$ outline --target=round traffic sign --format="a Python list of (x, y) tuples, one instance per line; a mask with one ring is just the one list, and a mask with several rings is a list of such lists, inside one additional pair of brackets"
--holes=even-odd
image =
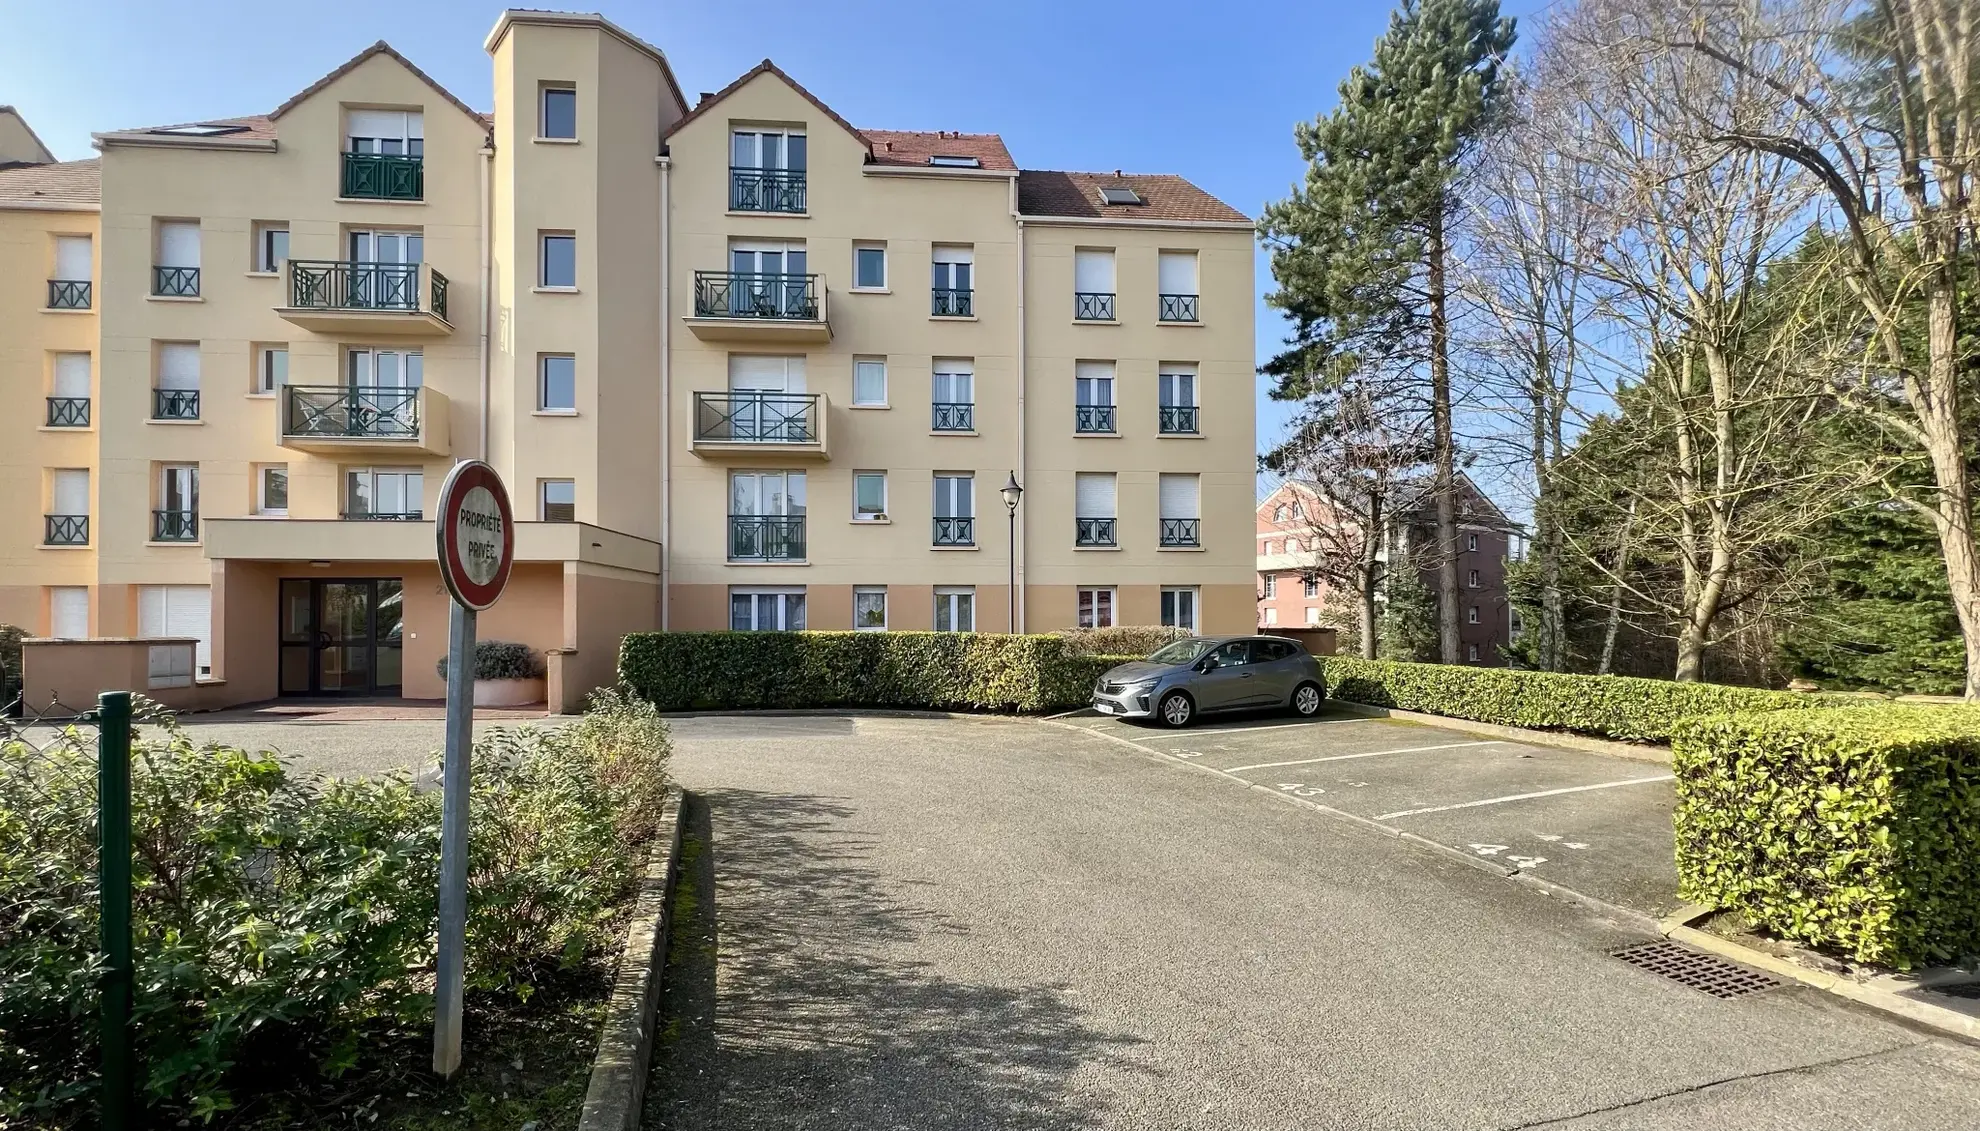
[(514, 559), (514, 521), (508, 494), (498, 474), (486, 462), (475, 460), (458, 463), (448, 474), (440, 489), (436, 533), (439, 567), (448, 589), (460, 604), (475, 611), (486, 609), (500, 597), (509, 577)]

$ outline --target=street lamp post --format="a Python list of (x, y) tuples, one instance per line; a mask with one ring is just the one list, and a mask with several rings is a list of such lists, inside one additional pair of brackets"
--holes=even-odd
[(1018, 600), (1016, 587), (1017, 545), (1015, 533), (1015, 516), (1023, 491), (1012, 470), (1000, 493), (1006, 505), (1009, 519), (1010, 543), (1010, 581), (1008, 595), (1010, 618), (1010, 633), (1015, 634), (1017, 630), (1017, 614)]

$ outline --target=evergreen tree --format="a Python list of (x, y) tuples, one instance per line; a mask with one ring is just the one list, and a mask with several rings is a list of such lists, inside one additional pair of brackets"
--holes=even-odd
[(1403, 555), (1388, 574), (1385, 585), (1386, 601), (1379, 615), (1379, 657), (1386, 660), (1413, 661), (1430, 661), (1437, 658), (1439, 646), (1438, 611), (1435, 595), (1423, 580), (1422, 571), (1410, 557)]

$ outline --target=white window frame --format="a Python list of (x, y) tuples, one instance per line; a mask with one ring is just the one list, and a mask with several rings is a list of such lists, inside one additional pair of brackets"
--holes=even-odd
[[(974, 472), (937, 472), (933, 474), (934, 490), (934, 505), (933, 518), (959, 518), (974, 519), (978, 517), (974, 503)], [(945, 481), (959, 481), (965, 485), (961, 490), (951, 486), (945, 493), (943, 485)], [(959, 512), (956, 508), (959, 498), (963, 508)]]
[[(347, 152), (356, 152), (423, 157), (423, 110), (406, 110), (346, 108), (344, 118), (344, 139)], [(358, 133), (361, 117), (382, 128), (370, 128), (364, 133)], [(385, 121), (392, 115), (398, 115), (397, 129), (391, 128)], [(374, 143), (369, 149), (358, 146), (360, 140)], [(393, 144), (400, 146), (396, 154), (391, 154), (387, 147)]]
[[(884, 241), (858, 241), (853, 244), (853, 254), (852, 273), (853, 285), (850, 290), (861, 293), (890, 293), (889, 272), (887, 246)], [(881, 272), (880, 281), (877, 285), (865, 285), (860, 283), (860, 259), (863, 252), (878, 252), (880, 259)]]
[[(856, 356), (853, 360), (853, 394), (851, 403), (854, 407), (871, 408), (887, 408), (890, 403), (890, 390), (886, 358), (879, 356)], [(879, 379), (879, 399), (861, 398), (861, 376), (863, 367), (868, 373), (877, 368)]]
[[(728, 591), (726, 621), (730, 631), (801, 631), (808, 626), (808, 595), (805, 587), (732, 586)], [(735, 623), (735, 601), (737, 597), (750, 597), (750, 625), (746, 628), (736, 628)], [(761, 597), (780, 598), (768, 605), (775, 613), (776, 624), (767, 626), (761, 623), (765, 604)], [(799, 599), (796, 606), (801, 612), (805, 624), (793, 627), (791, 623), (792, 597)]]
[[(933, 289), (967, 291), (973, 295), (975, 278), (973, 263), (973, 245), (944, 245), (938, 244), (931, 247), (931, 285)], [(939, 269), (941, 278), (935, 275)]]
[[(934, 588), (934, 618), (932, 622), (937, 632), (976, 632), (974, 599), (977, 593), (974, 586), (954, 586)], [(950, 623), (948, 628), (941, 627), (945, 612)], [(968, 621), (966, 627), (961, 624), (962, 620)]]
[(1303, 597), (1307, 599), (1315, 599), (1319, 597), (1319, 581), (1314, 578), (1303, 578)]
[[(1076, 591), (1076, 626), (1082, 628), (1102, 628), (1117, 626), (1119, 609), (1117, 586), (1077, 586)], [(1101, 607), (1103, 594), (1105, 598), (1104, 620)]]
[[(1158, 254), (1158, 276), (1157, 280), (1158, 294), (1200, 296), (1201, 285), (1200, 276), (1200, 254), (1197, 250), (1175, 249), (1159, 249)], [(1172, 264), (1180, 265), (1187, 262), (1188, 290), (1170, 290), (1171, 282), (1176, 282), (1164, 268)]]
[[(264, 463), (254, 465), (255, 514), (259, 515), (283, 517), (288, 516), (288, 463)], [(279, 507), (271, 507), (267, 500), (268, 474), (278, 471), (282, 475), (284, 483), (283, 496), (283, 505)]]
[[(554, 229), (544, 229), (538, 231), (538, 276), (537, 289), (552, 292), (573, 292), (579, 290), (577, 281), (580, 274), (577, 251), (577, 236), (574, 230)], [(553, 283), (549, 281), (548, 270), (550, 262), (548, 251), (551, 240), (569, 240), (571, 248), (571, 279), (569, 283)]]
[[(282, 263), (289, 258), (288, 245), (291, 229), (287, 222), (265, 221), (254, 224), (253, 272), (264, 274), (273, 274), (280, 272)], [(272, 237), (278, 233), (283, 237), (283, 255), (273, 255)]]
[[(171, 462), (159, 464), (155, 510), (172, 510), (176, 513), (199, 514), (199, 467), (198, 463)], [(183, 488), (180, 492), (184, 505), (177, 509), (171, 508), (166, 505), (172, 493), (172, 481), (175, 476), (183, 476)]]
[(1475, 533), (1469, 533), (1467, 536), (1467, 551), (1477, 551), (1479, 548), (1479, 536)]
[(1188, 595), (1189, 615), (1187, 623), (1181, 621), (1179, 611), (1176, 616), (1164, 620), (1163, 624), (1171, 624), (1175, 627), (1180, 627), (1193, 634), (1198, 632), (1201, 618), (1200, 599), (1200, 588), (1196, 586), (1161, 586), (1160, 597), (1163, 604), (1179, 609), (1182, 595)]
[[(808, 139), (805, 146), (806, 164), (794, 166), (790, 164), (790, 138), (807, 139), (807, 131), (802, 128), (731, 126), (728, 158), (732, 167), (742, 169), (803, 172), (808, 170)], [(764, 138), (775, 137), (781, 139), (777, 146), (779, 163), (774, 165), (764, 163)], [(737, 138), (751, 137), (750, 163), (743, 163), (737, 160)]]
[(1277, 575), (1269, 573), (1264, 576), (1263, 587), (1263, 597), (1268, 598), (1277, 598)]
[[(54, 281), (73, 282), (91, 282), (93, 275), (93, 238), (88, 234), (59, 233), (54, 236), (54, 261), (50, 276)], [(74, 261), (79, 258), (80, 265)]]
[[(561, 141), (578, 141), (578, 125), (577, 88), (575, 84), (566, 82), (544, 82), (539, 86), (538, 106), (538, 125), (535, 137), (540, 140)], [(553, 134), (548, 131), (548, 115), (549, 97), (553, 92), (570, 94), (572, 98), (571, 132), (567, 134)]]
[[(853, 475), (852, 504), (852, 521), (863, 523), (883, 523), (888, 521), (888, 493), (887, 472), (883, 470), (854, 470)], [(862, 478), (878, 478), (881, 486), (881, 506), (879, 512), (865, 513), (860, 510), (859, 483)]]
[(1319, 618), (1321, 610), (1317, 607), (1311, 606), (1307, 606), (1304, 612), (1306, 626), (1315, 627), (1319, 625)]
[[(575, 355), (567, 352), (545, 352), (537, 354), (537, 381), (536, 412), (547, 415), (577, 415), (577, 368)], [(554, 406), (548, 403), (548, 364), (554, 360), (568, 360), (570, 364), (570, 404)]]
[[(199, 269), (202, 265), (203, 239), (200, 221), (193, 219), (160, 219), (156, 226), (154, 266)], [(176, 239), (168, 238), (168, 235), (177, 235)]]
[(1467, 572), (1467, 588), (1480, 588), (1480, 574), (1478, 570), (1474, 569)]
[(1467, 619), (1467, 623), (1472, 624), (1478, 624), (1482, 623), (1480, 609), (1477, 605), (1468, 606)]
[[(255, 365), (253, 395), (268, 396), (276, 395), (287, 382), (289, 351), (287, 344), (258, 343), (254, 351)], [(281, 357), (280, 372), (276, 374), (273, 354)]]
[[(50, 397), (93, 400), (93, 360), (90, 352), (69, 350), (54, 352), (49, 363)], [(79, 358), (80, 362), (63, 360)], [(75, 388), (79, 382), (80, 392)]]
[(1474, 643), (1468, 643), (1466, 647), (1467, 649), (1467, 662), (1479, 662), (1480, 658), (1480, 650), (1478, 644)]
[[(577, 522), (577, 496), (575, 479), (550, 477), (538, 479), (536, 489), (538, 521), (549, 522)], [(552, 504), (548, 497), (550, 487), (568, 484), (571, 496), (569, 504), (572, 513), (570, 519), (551, 519), (548, 515), (548, 509)], [(559, 506), (567, 504), (558, 503)]]
[(1073, 291), (1080, 293), (1117, 294), (1118, 285), (1116, 248), (1076, 247), (1074, 257), (1074, 270)]
[[(344, 467), (340, 478), (339, 515), (351, 514), (352, 489), (355, 479), (365, 478), (370, 494), (369, 505), (375, 509), (380, 498), (380, 477), (397, 478), (402, 505), (411, 504), (408, 509), (396, 512), (373, 509), (368, 514), (418, 514), (424, 516), (424, 469), (416, 466), (365, 466)], [(416, 478), (418, 490), (414, 492)]]
[[(89, 586), (48, 586), (49, 615), (49, 637), (57, 639), (85, 639), (89, 637)], [(66, 627), (58, 621), (62, 606), (79, 597), (82, 628), (81, 633), (69, 633), (62, 631)]]
[(1265, 609), (1264, 622), (1266, 626), (1276, 626), (1278, 622), (1278, 609), (1275, 607), (1269, 607)]
[[(886, 586), (855, 586), (853, 590), (853, 627), (855, 631), (888, 631), (888, 591)], [(880, 616), (880, 623), (876, 625), (862, 624), (860, 620), (861, 597), (879, 598)]]

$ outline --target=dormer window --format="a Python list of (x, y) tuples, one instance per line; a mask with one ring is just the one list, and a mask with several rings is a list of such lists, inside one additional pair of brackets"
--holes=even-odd
[(347, 153), (416, 157), (423, 156), (423, 114), (419, 111), (352, 109), (348, 112)]
[(421, 111), (362, 109), (346, 109), (346, 136), (340, 194), (345, 199), (423, 200), (423, 115)]
[(966, 168), (981, 168), (981, 162), (979, 158), (972, 156), (936, 154), (929, 158), (929, 165), (939, 167)]
[(1119, 205), (1134, 206), (1146, 204), (1144, 200), (1131, 188), (1124, 186), (1102, 186), (1099, 190), (1102, 203), (1106, 205)]

